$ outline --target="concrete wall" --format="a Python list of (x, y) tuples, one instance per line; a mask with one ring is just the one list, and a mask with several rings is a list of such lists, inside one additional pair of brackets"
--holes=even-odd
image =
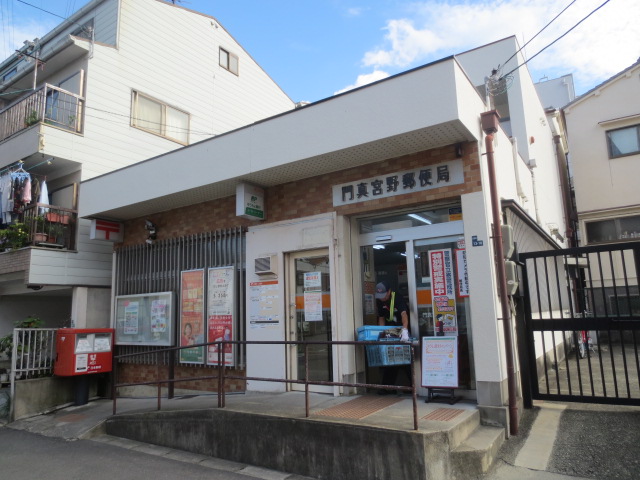
[(201, 410), (196, 412), (164, 412), (135, 415), (118, 415), (107, 420), (106, 429), (108, 434), (234, 461), (316, 478), (336, 480), (371, 479), (420, 480), (449, 478), (449, 440), (445, 432), (429, 434), (353, 425), (346, 426), (318, 421), (309, 421), (219, 410)]
[(71, 378), (55, 377), (47, 377), (38, 379), (18, 380), (15, 383), (15, 394), (12, 400), (13, 404), (13, 420), (16, 420), (40, 414), (50, 410), (55, 407), (71, 402), (73, 399), (73, 387)]

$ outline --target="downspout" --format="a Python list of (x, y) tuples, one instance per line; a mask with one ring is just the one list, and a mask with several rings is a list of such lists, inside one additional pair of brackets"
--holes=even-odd
[(499, 116), (496, 110), (481, 113), (482, 127), (486, 135), (485, 142), (490, 191), (493, 226), (493, 241), (496, 259), (496, 267), (498, 278), (498, 291), (500, 300), (504, 334), (508, 389), (508, 402), (510, 435), (518, 435), (518, 416), (515, 371), (513, 353), (513, 342), (511, 326), (511, 312), (509, 306), (501, 228), (501, 221), (500, 204), (497, 189), (495, 165), (494, 160), (493, 135), (497, 130)]

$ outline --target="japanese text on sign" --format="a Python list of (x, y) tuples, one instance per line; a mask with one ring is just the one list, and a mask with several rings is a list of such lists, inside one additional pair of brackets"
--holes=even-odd
[(335, 206), (351, 204), (381, 198), (422, 191), (450, 185), (462, 184), (464, 180), (462, 160), (455, 160), (449, 162), (422, 167), (417, 169), (393, 173), (333, 186), (333, 205)]

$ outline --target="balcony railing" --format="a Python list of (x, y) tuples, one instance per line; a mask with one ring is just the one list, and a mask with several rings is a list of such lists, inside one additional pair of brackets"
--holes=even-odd
[(75, 230), (77, 222), (77, 211), (60, 207), (38, 203), (25, 208), (23, 215), (23, 221), (26, 225), (29, 236), (28, 245), (35, 246), (64, 249), (75, 249)]
[(84, 106), (84, 98), (78, 95), (49, 84), (45, 84), (37, 90), (0, 111), (0, 142), (13, 135), (37, 123), (42, 122), (70, 131), (78, 133), (82, 131), (82, 117)]

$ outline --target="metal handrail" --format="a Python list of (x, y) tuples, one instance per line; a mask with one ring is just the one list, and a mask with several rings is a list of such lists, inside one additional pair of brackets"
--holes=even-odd
[[(262, 381), (269, 382), (305, 385), (305, 417), (310, 417), (309, 389), (310, 385), (316, 385), (363, 388), (373, 388), (397, 391), (404, 391), (411, 392), (413, 405), (413, 412), (414, 430), (418, 430), (417, 397), (415, 382), (415, 372), (413, 347), (417, 346), (417, 342), (408, 343), (401, 341), (384, 341), (385, 345), (411, 345), (411, 359), (410, 363), (411, 373), (411, 386), (396, 386), (362, 383), (315, 381), (309, 381), (309, 363), (308, 346), (313, 345), (352, 345), (356, 346), (381, 345), (379, 341), (234, 341), (230, 340), (195, 344), (195, 345), (161, 348), (152, 352), (140, 352), (117, 355), (113, 355), (112, 382), (113, 415), (117, 414), (117, 400), (116, 389), (120, 387), (146, 385), (157, 385), (158, 410), (161, 410), (161, 389), (164, 384), (170, 386), (180, 382), (203, 380), (218, 380), (217, 392), (218, 408), (225, 408), (225, 392), (224, 385), (226, 379)], [(157, 354), (189, 348), (208, 347), (216, 344), (218, 356), (217, 374), (175, 379), (165, 378), (160, 380), (158, 367), (156, 380), (141, 382), (117, 383), (117, 367), (119, 359), (144, 355)], [(305, 349), (305, 380), (247, 376), (243, 375), (225, 375), (226, 366), (223, 361), (224, 345), (303, 345)]]

